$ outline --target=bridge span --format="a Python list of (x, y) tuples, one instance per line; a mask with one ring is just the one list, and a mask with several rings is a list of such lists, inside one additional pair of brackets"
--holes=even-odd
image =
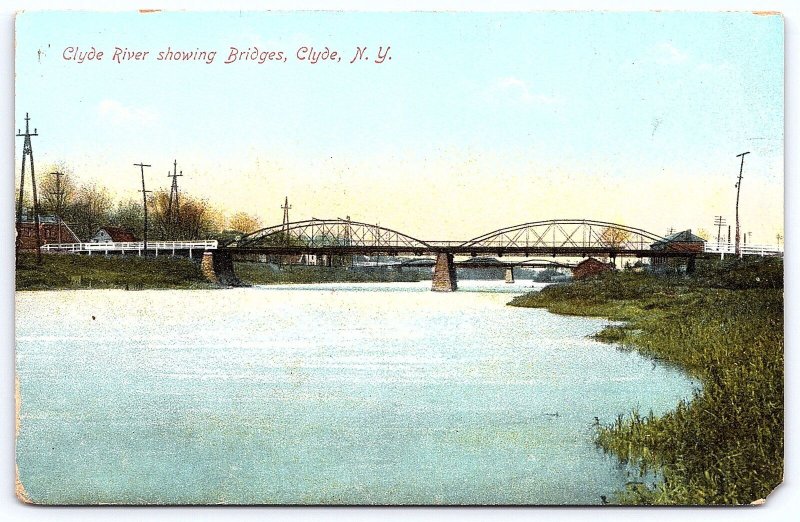
[(613, 260), (619, 257), (654, 258), (661, 260), (668, 258), (681, 258), (686, 260), (687, 270), (693, 270), (695, 257), (702, 252), (702, 246), (674, 242), (642, 229), (609, 222), (581, 219), (560, 219), (530, 222), (495, 230), (466, 241), (436, 241), (422, 240), (383, 226), (336, 218), (338, 219), (311, 219), (267, 227), (239, 237), (204, 254), (203, 268), (210, 278), (226, 284), (236, 281), (232, 262), (237, 257), (254, 254), (278, 256), (313, 255), (330, 267), (335, 257), (358, 255), (415, 256), (431, 255), (435, 257), (432, 291), (455, 291), (457, 287), (455, 256), (529, 257), (534, 256), (581, 258), (602, 257)]

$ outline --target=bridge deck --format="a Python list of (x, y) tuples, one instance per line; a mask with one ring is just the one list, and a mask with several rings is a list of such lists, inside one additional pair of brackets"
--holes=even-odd
[(558, 256), (565, 257), (610, 256), (625, 257), (684, 257), (697, 255), (699, 252), (665, 251), (658, 251), (647, 248), (643, 249), (613, 249), (606, 247), (510, 247), (475, 246), (432, 244), (428, 247), (408, 246), (365, 245), (357, 246), (271, 246), (249, 247), (220, 247), (221, 250), (239, 254), (290, 255), (393, 255), (431, 255), (442, 253), (463, 256), (479, 256), (484, 255), (529, 257), (539, 255), (550, 257)]

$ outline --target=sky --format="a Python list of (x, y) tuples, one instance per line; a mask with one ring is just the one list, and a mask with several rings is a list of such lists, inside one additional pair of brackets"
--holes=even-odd
[[(183, 173), (180, 188), (229, 212), (243, 211), (258, 215), (265, 226), (281, 222), (283, 197), (289, 196), (292, 220), (351, 216), (355, 220), (379, 224), (427, 240), (465, 240), (504, 226), (545, 219), (582, 218), (611, 221), (663, 234), (669, 229), (712, 229), (716, 214), (733, 224), (740, 153), (746, 152), (740, 209), (742, 226), (754, 243), (774, 243), (783, 230), (783, 18), (745, 13), (424, 13), (238, 12), (224, 13), (145, 13), (29, 12), (17, 15), (15, 128), (23, 128), (26, 111), (40, 134), (32, 141), (37, 167), (66, 162), (76, 181), (104, 184), (119, 198), (140, 198), (141, 178), (135, 163), (153, 164), (146, 172), (148, 189), (168, 188), (173, 159)], [(287, 61), (227, 61), (231, 49), (282, 52)], [(217, 52), (213, 62), (157, 60), (159, 52), (168, 50)], [(342, 61), (297, 60), (300, 47), (338, 50)], [(150, 53), (143, 61), (113, 61), (114, 47)], [(66, 60), (74, 48), (103, 51), (103, 60)], [(349, 63), (359, 45), (370, 59)], [(378, 49), (389, 47), (387, 59), (375, 64)], [(22, 140), (17, 137), (16, 166), (20, 165)]]

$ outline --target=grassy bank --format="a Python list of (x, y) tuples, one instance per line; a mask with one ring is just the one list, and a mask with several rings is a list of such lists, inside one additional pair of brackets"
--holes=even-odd
[(254, 284), (280, 284), (352, 282), (415, 282), (421, 280), (416, 270), (408, 270), (403, 272), (381, 269), (353, 270), (348, 267), (285, 266), (280, 268), (270, 264), (247, 262), (235, 262), (234, 268), (238, 278), (247, 283)]
[(766, 259), (748, 261), (708, 262), (692, 277), (621, 273), (550, 288), (514, 299), (513, 306), (543, 307), (555, 313), (606, 317), (625, 322), (623, 327), (611, 326), (595, 337), (681, 367), (702, 381), (703, 388), (690, 402), (677, 404), (674, 410), (660, 418), (634, 411), (617, 419), (612, 425), (598, 427), (596, 443), (622, 460), (662, 472), (663, 481), (657, 484), (632, 484), (617, 496), (617, 502), (637, 504), (743, 504), (765, 497), (781, 482), (783, 473), (783, 261)]
[(90, 256), (83, 255), (49, 254), (42, 256), (42, 265), (35, 265), (35, 254), (21, 254), (16, 272), (16, 290), (46, 290), (92, 288), (127, 288), (132, 290), (143, 289), (212, 288), (211, 284), (206, 281), (200, 271), (199, 264), (187, 259), (164, 257), (145, 259), (137, 257), (126, 257), (94, 255)]

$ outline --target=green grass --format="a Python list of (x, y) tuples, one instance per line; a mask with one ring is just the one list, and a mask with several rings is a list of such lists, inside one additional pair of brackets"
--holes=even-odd
[(161, 288), (165, 289), (188, 288), (210, 288), (214, 286), (207, 282), (200, 271), (199, 263), (187, 259), (166, 257), (148, 258), (93, 255), (46, 254), (42, 256), (42, 265), (35, 265), (35, 254), (21, 254), (16, 271), (16, 290), (45, 290), (91, 288), (117, 288), (142, 289)]
[(420, 280), (416, 270), (409, 270), (399, 273), (393, 270), (352, 270), (347, 267), (286, 266), (280, 268), (263, 263), (243, 262), (236, 262), (233, 267), (238, 278), (246, 283), (263, 285), (270, 284), (323, 283), (346, 282), (415, 282)]
[(625, 462), (660, 471), (663, 479), (655, 484), (635, 484), (617, 495), (616, 502), (630, 504), (744, 504), (767, 496), (783, 479), (783, 431), (783, 268), (781, 259), (705, 262), (692, 277), (678, 276), (662, 277), (641, 273), (613, 273), (599, 278), (550, 287), (512, 300), (514, 306), (543, 307), (556, 313), (607, 317), (625, 322), (623, 326), (609, 326), (594, 337), (635, 349), (645, 355), (678, 366), (702, 382), (702, 389), (691, 401), (678, 404), (674, 410), (660, 417), (634, 411), (610, 425), (597, 427), (596, 444)]

